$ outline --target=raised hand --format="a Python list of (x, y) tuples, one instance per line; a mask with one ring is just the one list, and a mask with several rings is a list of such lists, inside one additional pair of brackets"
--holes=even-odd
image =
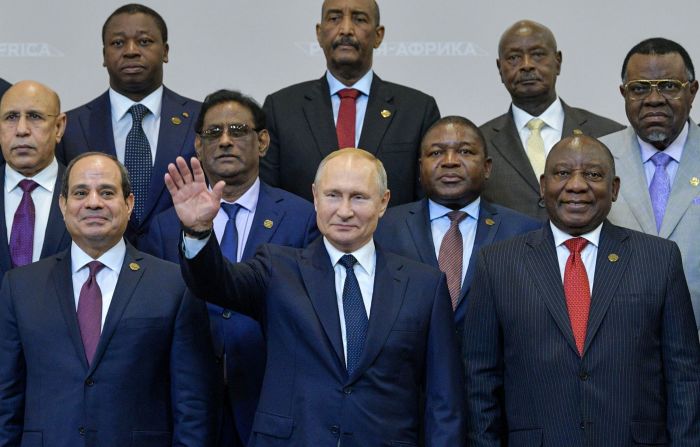
[(188, 167), (184, 158), (178, 156), (175, 163), (168, 164), (168, 172), (164, 177), (165, 184), (172, 197), (173, 203), (178, 217), (184, 226), (196, 231), (204, 231), (212, 228), (214, 218), (218, 212), (225, 182), (220, 181), (209, 190), (202, 167), (198, 159), (193, 157), (191, 161), (192, 170)]

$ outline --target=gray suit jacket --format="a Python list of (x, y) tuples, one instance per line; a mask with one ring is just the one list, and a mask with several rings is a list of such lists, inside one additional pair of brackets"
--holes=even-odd
[[(540, 197), (539, 181), (536, 177), (522, 144), (512, 116), (512, 109), (507, 113), (484, 124), (480, 128), (486, 138), (489, 154), (493, 160), (492, 173), (482, 196), (490, 201), (513, 209), (544, 221), (548, 218), (543, 202)], [(580, 129), (586, 135), (597, 137), (621, 130), (624, 126), (616, 122), (584, 110), (570, 107), (562, 100), (562, 105), (565, 113), (563, 137), (571, 135), (574, 129)]]
[[(689, 132), (679, 167), (673, 183), (663, 222), (658, 236), (672, 240), (680, 247), (685, 275), (688, 283), (692, 299), (696, 322), (700, 322), (700, 246), (698, 234), (700, 230), (700, 130), (694, 122), (690, 121)], [(621, 180), (621, 190), (608, 217), (615, 224), (650, 234), (657, 235), (655, 219), (648, 190), (648, 186), (641, 159), (640, 147), (634, 131), (631, 127), (601, 139), (611, 150), (615, 159), (616, 171)]]

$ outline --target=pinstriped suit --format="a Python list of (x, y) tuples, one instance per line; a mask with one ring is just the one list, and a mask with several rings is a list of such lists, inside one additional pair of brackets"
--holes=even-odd
[(511, 240), (482, 249), (468, 304), (464, 337), (470, 446), (497, 446), (506, 432), (509, 447), (537, 446), (550, 447), (657, 445), (700, 446), (700, 344), (697, 338), (688, 289), (682, 271), (680, 252), (674, 243), (605, 222), (600, 237), (587, 334), (583, 356), (579, 358), (570, 325), (552, 233), (549, 225)]

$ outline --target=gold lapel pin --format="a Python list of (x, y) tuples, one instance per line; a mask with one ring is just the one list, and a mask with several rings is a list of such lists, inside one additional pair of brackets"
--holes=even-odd
[(496, 223), (495, 222), (494, 220), (490, 218), (486, 218), (485, 221), (486, 225), (491, 226), (492, 226)]
[(270, 229), (273, 227), (273, 221), (269, 219), (265, 219), (267, 220), (264, 220), (263, 225), (265, 228)]
[(692, 177), (690, 180), (690, 184), (695, 187), (697, 187), (699, 184), (700, 186), (700, 179), (697, 177)]
[(380, 112), (380, 115), (385, 119), (391, 116), (392, 112), (386, 109), (385, 109)]
[(139, 264), (135, 262), (131, 262), (129, 265), (129, 268), (133, 271), (138, 271), (140, 269), (140, 265)]
[(186, 118), (189, 118), (189, 113), (187, 112), (182, 112), (182, 116)]
[(608, 260), (613, 263), (618, 261), (619, 260), (619, 256), (617, 254), (613, 253), (612, 253), (608, 255)]
[(179, 117), (175, 116), (174, 115), (171, 119), (171, 122), (176, 125), (180, 125), (182, 122), (182, 121)]
[(574, 129), (572, 133), (573, 133), (574, 136), (579, 136), (584, 134), (582, 130), (580, 129)]

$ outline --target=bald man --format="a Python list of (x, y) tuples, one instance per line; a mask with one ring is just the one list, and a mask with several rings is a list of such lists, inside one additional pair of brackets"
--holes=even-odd
[(551, 147), (563, 137), (571, 135), (574, 129), (579, 129), (585, 134), (598, 137), (623, 129), (621, 124), (582, 109), (570, 107), (557, 96), (555, 85), (561, 70), (562, 58), (552, 31), (543, 25), (529, 20), (520, 20), (504, 31), (499, 43), (497, 65), (501, 81), (511, 95), (512, 104), (508, 112), (482, 125), (481, 129), (487, 141), (488, 151), (493, 160), (492, 175), (483, 193), (487, 200), (516, 210), (542, 220), (548, 218), (544, 202), (540, 197), (539, 178), (544, 168), (544, 160)]
[(69, 246), (70, 238), (65, 228), (58, 204), (59, 187), (65, 168), (57, 162), (53, 153), (65, 130), (66, 116), (60, 110), (60, 101), (58, 95), (46, 86), (34, 81), (21, 81), (8, 89), (0, 102), (0, 144), (6, 164), (0, 167), (0, 185), (2, 189), (0, 205), (0, 280), (9, 269), (33, 262), (61, 251)]

